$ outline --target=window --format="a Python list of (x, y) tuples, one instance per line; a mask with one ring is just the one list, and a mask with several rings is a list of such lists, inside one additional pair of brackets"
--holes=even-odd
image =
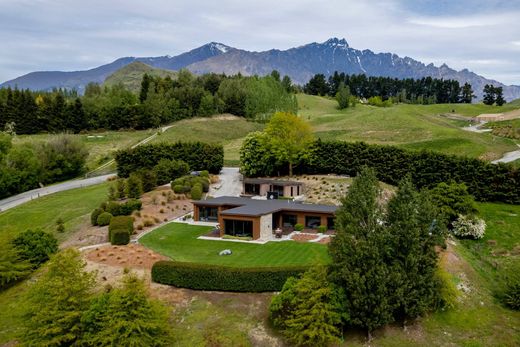
[(316, 229), (317, 228), (321, 225), (321, 217), (317, 216), (306, 216), (305, 219), (305, 224), (306, 228)]
[(225, 231), (224, 229), (225, 234), (233, 236), (248, 237), (253, 237), (253, 221), (231, 220), (224, 220), (225, 224)]
[(212, 222), (218, 221), (218, 208), (214, 207), (200, 206), (199, 209), (199, 221), (214, 221)]
[(259, 195), (260, 191), (260, 185), (258, 184), (245, 183), (245, 194), (255, 195)]
[(334, 221), (335, 223), (335, 218), (333, 217), (328, 217), (327, 220), (327, 229), (330, 230), (335, 230), (335, 226)]
[(280, 197), (281, 196), (284, 196), (283, 186), (279, 185), (272, 185), (271, 191), (274, 192), (278, 193)]
[(282, 216), (282, 226), (285, 227), (294, 227), (297, 223), (297, 217), (296, 215), (284, 214)]

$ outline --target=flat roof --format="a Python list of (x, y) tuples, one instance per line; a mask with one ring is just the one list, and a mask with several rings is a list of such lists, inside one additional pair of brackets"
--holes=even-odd
[(294, 181), (281, 180), (265, 178), (245, 178), (244, 177), (243, 182), (247, 184), (269, 184), (285, 186), (300, 186), (304, 184), (302, 182)]
[(212, 207), (227, 206), (230, 208), (221, 212), (222, 215), (251, 216), (260, 216), (282, 211), (289, 212), (303, 212), (329, 214), (334, 214), (338, 208), (338, 206), (323, 205), (317, 204), (310, 204), (298, 203), (287, 200), (261, 200), (238, 197), (233, 197), (226, 196), (205, 200), (194, 201), (193, 204), (199, 206), (214, 206)]

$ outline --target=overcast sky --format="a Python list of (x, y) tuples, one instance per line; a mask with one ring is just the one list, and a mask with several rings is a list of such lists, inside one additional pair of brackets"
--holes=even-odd
[(351, 47), (379, 52), (390, 52), (438, 65), (445, 63), (458, 70), (467, 68), (488, 78), (493, 78), (507, 84), (520, 84), (520, 0), (372, 0), (260, 0), (256, 1), (238, 0), (145, 0), (0, 0), (0, 81), (4, 81), (32, 71), (41, 70), (80, 70), (95, 67), (125, 56), (146, 56), (175, 55), (212, 41), (220, 42), (234, 47), (258, 51), (273, 48), (284, 49), (312, 42), (321, 42), (331, 37), (345, 38)]

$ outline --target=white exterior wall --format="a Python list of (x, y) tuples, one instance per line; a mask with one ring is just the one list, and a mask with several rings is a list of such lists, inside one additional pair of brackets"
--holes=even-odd
[(272, 224), (272, 214), (268, 214), (260, 217), (260, 239), (262, 239), (267, 240), (272, 238), (272, 231), (273, 233)]

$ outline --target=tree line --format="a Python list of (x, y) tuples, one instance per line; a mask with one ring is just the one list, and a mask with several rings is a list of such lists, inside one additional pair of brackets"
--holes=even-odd
[(64, 131), (78, 133), (84, 130), (109, 129), (145, 129), (155, 127), (182, 119), (198, 116), (208, 116), (220, 113), (229, 113), (251, 119), (262, 120), (267, 118), (276, 111), (297, 111), (297, 102), (292, 90), (292, 83), (286, 75), (282, 80), (279, 74), (274, 72), (270, 75), (263, 77), (254, 76), (248, 77), (240, 75), (208, 74), (196, 76), (185, 70), (181, 70), (175, 79), (144, 75), (139, 93), (135, 93), (127, 89), (123, 85), (105, 86), (94, 83), (87, 84), (84, 96), (78, 96), (76, 92), (58, 89), (51, 92), (44, 92), (6, 88), (0, 89), (0, 129), (10, 126), (17, 134), (31, 134), (45, 132), (55, 133)]
[(337, 72), (327, 78), (324, 74), (316, 74), (304, 85), (303, 90), (306, 94), (336, 97), (342, 86), (348, 87), (350, 93), (357, 98), (361, 98), (368, 99), (372, 97), (381, 97), (383, 101), (391, 99), (398, 102), (417, 104), (458, 103), (470, 103), (474, 97), (471, 85), (468, 82), (461, 86), (458, 81), (449, 79), (440, 79), (429, 77), (424, 77), (420, 79), (415, 79), (411, 78), (401, 79), (378, 76), (367, 76), (364, 74), (357, 74), (349, 75), (342, 72), (341, 73)]

